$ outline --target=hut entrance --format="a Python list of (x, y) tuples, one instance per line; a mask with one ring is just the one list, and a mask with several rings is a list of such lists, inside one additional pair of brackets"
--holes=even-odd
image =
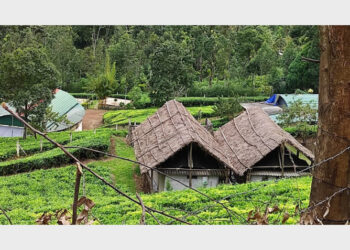
[[(178, 151), (159, 166), (158, 169), (162, 172), (194, 188), (203, 187), (214, 187), (223, 182), (227, 182), (231, 174), (229, 170), (224, 167), (224, 165), (204, 150), (196, 143), (190, 143), (190, 144)], [(186, 188), (186, 187), (175, 181), (163, 175), (159, 174), (157, 177), (158, 181), (158, 191), (171, 190), (181, 190)]]
[[(290, 153), (295, 165), (295, 168), (290, 158), (288, 150), (282, 146), (273, 150), (257, 163), (247, 172), (246, 177), (246, 181), (258, 181), (273, 180), (278, 178), (285, 177), (297, 176), (296, 172), (308, 167), (310, 162), (302, 159), (301, 154), (293, 147), (289, 149), (293, 152), (293, 148), (296, 153)], [(309, 174), (309, 171), (302, 173), (306, 175)]]

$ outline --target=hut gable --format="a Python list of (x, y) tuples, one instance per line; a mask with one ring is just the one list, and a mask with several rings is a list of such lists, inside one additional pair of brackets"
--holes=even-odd
[[(223, 164), (236, 171), (231, 164), (225, 152), (221, 150), (219, 145), (215, 140), (211, 133), (204, 128), (185, 108), (182, 104), (174, 100), (172, 100), (165, 103), (162, 107), (157, 110), (155, 114), (149, 117), (142, 123), (133, 130), (132, 137), (132, 142), (134, 146), (136, 158), (140, 162), (151, 168), (154, 168), (162, 163), (181, 149), (190, 144), (191, 143), (195, 143), (206, 152)], [(148, 171), (148, 169), (141, 165), (141, 172), (144, 173)]]
[(215, 139), (224, 150), (226, 151), (231, 163), (241, 176), (248, 169), (249, 169), (271, 152), (283, 143), (289, 144), (296, 148), (306, 156), (311, 159), (314, 158), (313, 154), (306, 148), (301, 145), (298, 141), (272, 121), (266, 113), (261, 108), (255, 107), (246, 108), (246, 109), (243, 113), (223, 126), (217, 131), (214, 134)]

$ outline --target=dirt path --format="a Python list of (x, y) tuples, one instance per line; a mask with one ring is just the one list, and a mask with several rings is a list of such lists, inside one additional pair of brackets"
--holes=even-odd
[(97, 128), (103, 124), (103, 116), (106, 111), (107, 110), (98, 110), (92, 109), (88, 109), (87, 108), (86, 113), (83, 119), (83, 130), (89, 130)]

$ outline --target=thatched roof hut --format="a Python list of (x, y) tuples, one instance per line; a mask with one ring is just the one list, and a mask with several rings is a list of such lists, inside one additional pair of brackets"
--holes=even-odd
[(311, 160), (313, 160), (314, 156), (311, 151), (301, 145), (298, 141), (272, 121), (266, 113), (261, 108), (255, 107), (251, 107), (246, 109), (243, 113), (220, 128), (214, 134), (215, 139), (219, 144), (222, 149), (226, 152), (226, 156), (229, 157), (231, 164), (239, 175), (243, 175), (247, 170), (252, 168), (257, 163), (270, 153), (282, 145), (286, 144), (291, 146)]
[[(236, 172), (236, 168), (234, 168), (225, 151), (221, 150), (220, 146), (209, 131), (204, 128), (186, 109), (182, 104), (174, 100), (166, 102), (154, 115), (149, 117), (132, 131), (131, 141), (134, 147), (137, 160), (151, 168), (154, 168), (162, 164), (172, 156), (192, 143), (211, 156), (215, 159), (222, 165)], [(141, 173), (146, 173), (149, 169), (141, 165)]]

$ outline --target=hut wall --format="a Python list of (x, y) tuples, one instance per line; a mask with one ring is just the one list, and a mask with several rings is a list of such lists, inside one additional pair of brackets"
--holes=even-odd
[[(193, 188), (206, 187), (216, 187), (219, 183), (219, 177), (217, 176), (192, 176), (192, 186)], [(165, 176), (164, 181), (164, 185), (162, 190), (160, 187), (160, 191), (181, 190), (187, 189), (186, 187), (179, 183)], [(189, 178), (188, 176), (180, 175), (169, 175), (179, 181), (188, 185), (189, 185)]]

